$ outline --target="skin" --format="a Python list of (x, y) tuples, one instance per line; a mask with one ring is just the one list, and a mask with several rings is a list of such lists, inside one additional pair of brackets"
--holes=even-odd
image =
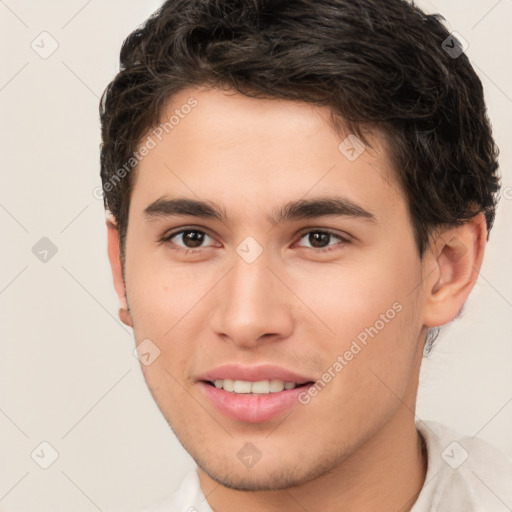
[[(419, 259), (406, 204), (378, 133), (374, 133), (369, 147), (354, 161), (349, 161), (337, 148), (345, 137), (330, 127), (328, 109), (299, 102), (255, 99), (222, 90), (193, 88), (181, 91), (171, 98), (161, 116), (166, 119), (193, 95), (198, 104), (139, 164), (131, 197), (126, 247), (125, 280), (119, 258), (118, 233), (113, 219), (107, 219), (109, 256), (123, 321), (132, 327), (137, 344), (148, 337), (162, 353), (150, 366), (140, 365), (153, 397), (178, 438), (197, 463), (201, 487), (215, 512), (245, 511), (410, 510), (425, 480), (426, 464), (414, 416), (420, 364), (427, 327), (440, 326), (456, 317), (475, 282), (482, 262), (487, 232), (481, 213), (462, 226), (437, 233), (423, 258)], [(204, 372), (225, 363), (272, 363), (318, 380), (365, 328), (371, 326), (396, 302), (403, 308), (306, 406), (298, 403), (289, 412), (264, 423), (246, 423), (225, 418), (202, 394), (196, 378)], [(271, 224), (266, 217), (288, 201), (331, 195), (335, 191), (373, 213), (376, 222), (351, 217), (324, 217)], [(145, 220), (143, 210), (162, 195), (214, 201), (226, 210), (228, 222), (185, 216)], [(185, 248), (188, 240), (180, 235), (162, 244), (161, 237), (183, 226), (207, 233), (197, 253), (187, 255), (174, 249)], [(248, 235), (256, 239), (264, 252), (249, 265), (235, 250)], [(249, 441), (261, 452), (261, 459), (250, 469), (240, 462), (236, 453)], [(348, 244), (329, 236), (316, 246), (305, 230), (326, 230), (350, 238)], [(321, 247), (333, 249), (319, 254)]]

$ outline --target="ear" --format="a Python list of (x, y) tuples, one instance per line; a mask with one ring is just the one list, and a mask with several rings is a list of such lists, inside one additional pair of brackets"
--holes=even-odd
[(108, 217), (106, 221), (107, 231), (107, 241), (108, 255), (112, 272), (114, 287), (120, 303), (119, 316), (122, 322), (128, 326), (133, 327), (132, 321), (127, 301), (126, 294), (125, 285), (123, 277), (119, 249), (119, 231), (112, 217)]
[(463, 225), (446, 230), (436, 235), (430, 247), (427, 251), (425, 271), (429, 273), (426, 279), (426, 292), (424, 312), (424, 325), (431, 327), (441, 326), (451, 321), (459, 314), (477, 279), (482, 263), (487, 237), (487, 228), (484, 214), (481, 213), (467, 221)]

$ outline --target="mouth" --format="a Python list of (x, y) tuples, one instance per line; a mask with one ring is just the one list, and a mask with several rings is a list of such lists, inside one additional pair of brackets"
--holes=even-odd
[(221, 389), (229, 393), (244, 395), (263, 395), (291, 390), (302, 387), (308, 387), (313, 384), (313, 381), (309, 381), (304, 383), (300, 383), (289, 381), (285, 381), (277, 379), (262, 380), (254, 382), (250, 381), (226, 379), (216, 379), (212, 381), (202, 381), (207, 384), (218, 389)]
[(304, 375), (280, 366), (270, 364), (242, 365), (238, 363), (231, 363), (217, 367), (196, 377), (201, 391), (208, 402), (216, 412), (229, 419), (249, 423), (265, 422), (282, 416), (292, 408), (302, 403), (299, 398), (315, 383), (311, 376)]
[(216, 379), (214, 380), (199, 381), (200, 388), (207, 400), (219, 414), (231, 420), (246, 423), (264, 423), (280, 417), (301, 403), (299, 398), (315, 383), (311, 381), (300, 383), (275, 379), (249, 381), (225, 379)]

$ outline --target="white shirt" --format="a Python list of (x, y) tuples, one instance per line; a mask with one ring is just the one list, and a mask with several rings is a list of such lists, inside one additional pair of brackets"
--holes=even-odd
[[(463, 435), (442, 424), (432, 421), (416, 422), (416, 426), (425, 441), (428, 455), (428, 466), (424, 484), (411, 512), (512, 512), (512, 459), (482, 440)], [(213, 512), (201, 490), (197, 473), (195, 468), (186, 475), (179, 489), (170, 497), (157, 503), (142, 512)]]

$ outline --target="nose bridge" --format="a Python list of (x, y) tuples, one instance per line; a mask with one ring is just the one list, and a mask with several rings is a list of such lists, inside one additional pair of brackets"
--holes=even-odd
[(253, 261), (246, 260), (238, 255), (235, 259), (233, 268), (230, 279), (231, 293), (233, 298), (238, 300), (239, 304), (243, 310), (249, 305), (253, 304), (258, 307), (264, 306), (264, 298), (272, 295), (273, 287), (272, 281), (273, 275), (268, 268), (269, 264), (268, 252), (260, 255)]
[(264, 334), (273, 334), (279, 337), (288, 336), (292, 327), (291, 313), (285, 287), (278, 280), (270, 268), (272, 264), (270, 255), (267, 251), (261, 250), (256, 255), (254, 246), (248, 241), (248, 245), (240, 244), (234, 257), (231, 271), (226, 275), (223, 286), (220, 292), (220, 305), (216, 309), (215, 317), (213, 326), (217, 334), (225, 335), (237, 344), (250, 346), (256, 343)]

